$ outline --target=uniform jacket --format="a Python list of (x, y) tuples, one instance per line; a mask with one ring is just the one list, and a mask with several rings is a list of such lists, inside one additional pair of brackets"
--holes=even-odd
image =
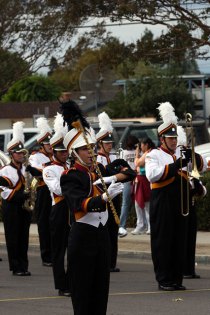
[(9, 187), (5, 187), (1, 186), (2, 191), (1, 193), (1, 197), (6, 200), (9, 201), (13, 200), (13, 199), (17, 192), (23, 191), (25, 183), (25, 176), (24, 178), (25, 172), (25, 167), (23, 164), (22, 166), (19, 173), (15, 165), (12, 162), (8, 165), (7, 165), (0, 169), (0, 176), (2, 176), (8, 181), (9, 185)]
[(52, 204), (53, 206), (65, 198), (62, 195), (62, 193), (60, 183), (60, 179), (61, 175), (64, 171), (69, 169), (69, 163), (67, 163), (64, 165), (55, 160), (54, 160), (48, 164), (43, 170), (43, 179), (50, 191), (52, 199)]

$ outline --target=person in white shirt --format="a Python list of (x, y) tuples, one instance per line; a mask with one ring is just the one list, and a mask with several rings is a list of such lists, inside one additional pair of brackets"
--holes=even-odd
[[(124, 187), (122, 195), (122, 202), (120, 218), (120, 222), (119, 229), (118, 233), (119, 237), (123, 237), (127, 235), (126, 224), (126, 223), (128, 216), (129, 211), (133, 202), (131, 194), (132, 194), (133, 190), (133, 182), (131, 181), (129, 182), (124, 183)], [(122, 154), (121, 158), (123, 158), (128, 163), (130, 167), (134, 170), (136, 169), (134, 161), (135, 160), (136, 152), (136, 146), (139, 142), (139, 141), (135, 136), (131, 135), (126, 139), (125, 149), (122, 150)]]

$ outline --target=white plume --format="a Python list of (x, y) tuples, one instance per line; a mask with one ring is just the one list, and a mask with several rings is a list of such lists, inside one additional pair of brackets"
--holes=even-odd
[(107, 114), (106, 112), (102, 112), (102, 113), (98, 115), (99, 122), (99, 126), (102, 132), (102, 130), (105, 130), (112, 133), (113, 129), (112, 124), (112, 122), (110, 118)]
[(186, 133), (183, 127), (181, 126), (177, 126), (177, 135), (178, 133), (177, 145), (186, 146), (187, 144), (187, 138)]
[(164, 123), (170, 123), (177, 124), (178, 120), (177, 116), (176, 116), (174, 111), (175, 111), (172, 105), (168, 102), (163, 102), (165, 103), (160, 103), (160, 106), (157, 108), (159, 111), (160, 118), (162, 119)]
[[(54, 131), (56, 134), (60, 134), (64, 137), (68, 131), (68, 127), (65, 122), (64, 122), (62, 114), (58, 113), (57, 114), (55, 117), (54, 124)], [(63, 124), (65, 123), (65, 125)]]
[(97, 142), (96, 135), (94, 130), (91, 126), (89, 129), (89, 130), (91, 138), (94, 142)]
[(13, 125), (13, 140), (22, 142), (23, 144), (24, 142), (24, 135), (23, 128), (25, 124), (23, 121), (17, 121), (19, 122), (15, 122)]
[(37, 118), (36, 122), (37, 128), (38, 128), (40, 133), (47, 133), (47, 132), (51, 133), (52, 131), (48, 123), (48, 120), (44, 117), (39, 117), (40, 118)]

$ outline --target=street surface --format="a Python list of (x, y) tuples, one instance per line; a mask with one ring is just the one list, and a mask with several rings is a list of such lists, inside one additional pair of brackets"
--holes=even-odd
[[(202, 279), (185, 280), (184, 285), (189, 289), (186, 291), (164, 292), (157, 289), (157, 285), (154, 278), (153, 268), (151, 262), (142, 261), (134, 256), (119, 256), (118, 261), (118, 265), (121, 269), (121, 273), (111, 273), (110, 294), (107, 315), (192, 315), (210, 315), (210, 266), (205, 264), (197, 266), (197, 273), (201, 274)], [(4, 259), (0, 264), (0, 315), (7, 315), (73, 315), (71, 299), (66, 297), (58, 297), (54, 287), (51, 268), (42, 266), (38, 250), (30, 252), (29, 257), (31, 277), (20, 277), (14, 276), (9, 272), (6, 252), (3, 249), (0, 256)]]

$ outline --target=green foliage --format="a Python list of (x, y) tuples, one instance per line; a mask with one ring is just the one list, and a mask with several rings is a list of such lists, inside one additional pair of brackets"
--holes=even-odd
[(195, 202), (196, 209), (198, 218), (198, 230), (203, 231), (210, 231), (210, 172), (206, 172), (202, 178), (202, 181), (204, 185), (205, 185), (207, 190), (207, 194), (206, 196), (202, 198), (198, 198)]
[(55, 84), (53, 80), (49, 78), (42, 76), (35, 75), (23, 79), (16, 82), (8, 91), (2, 98), (3, 102), (14, 102), (47, 101), (52, 101), (57, 99), (61, 92), (61, 90), (59, 86)]
[(29, 64), (25, 61), (16, 53), (12, 53), (3, 49), (0, 49), (0, 95), (9, 88), (8, 84), (12, 82), (13, 83), (18, 79), (22, 77), (30, 74), (29, 68)]
[(135, 117), (147, 117), (152, 116), (157, 117), (158, 112), (157, 111), (158, 103), (168, 101), (172, 103), (176, 111), (177, 115), (180, 119), (185, 111), (191, 111), (193, 103), (193, 99), (186, 86), (185, 87), (185, 83), (177, 78), (154, 75), (150, 77), (141, 77), (138, 81), (134, 82), (128, 81), (125, 96), (122, 92), (117, 95), (114, 100), (110, 101), (106, 109), (112, 118)]

